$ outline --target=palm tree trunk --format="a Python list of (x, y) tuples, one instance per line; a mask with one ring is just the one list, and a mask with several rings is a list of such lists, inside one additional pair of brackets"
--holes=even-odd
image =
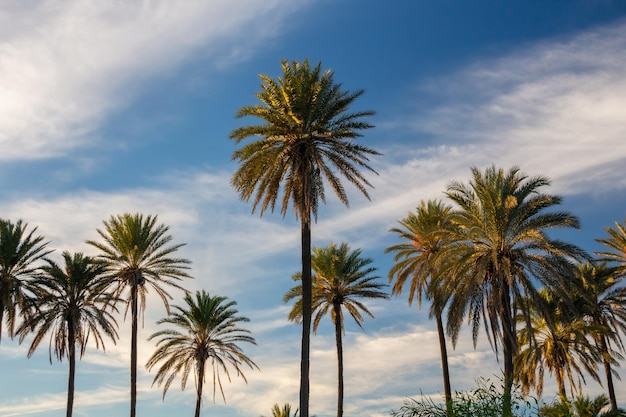
[(301, 224), (302, 260), (302, 310), (303, 314), (302, 323), (301, 373), (300, 388), (300, 417), (309, 417), (309, 372), (310, 366), (309, 362), (310, 354), (310, 333), (312, 309), (312, 284), (311, 261), (311, 241), (310, 216), (305, 213), (301, 212), (302, 219)]
[(516, 340), (516, 333), (512, 316), (510, 293), (510, 288), (505, 277), (501, 278), (502, 287), (501, 302), (502, 300), (501, 311), (501, 318), (503, 330), (503, 338), (502, 342), (503, 348), (504, 370), (504, 384), (503, 407), (503, 415), (506, 417), (512, 416), (512, 391), (514, 376), (514, 360)]
[(600, 334), (597, 339), (603, 360), (604, 367), (607, 381), (607, 388), (609, 395), (610, 406), (613, 411), (617, 410), (617, 404), (614, 385), (612, 375), (612, 371), (609, 356), (608, 349), (604, 335)]
[(343, 417), (343, 411), (344, 388), (343, 379), (343, 360), (342, 337), (341, 312), (341, 306), (338, 302), (332, 305), (335, 319), (334, 321), (335, 327), (336, 343), (338, 363), (338, 387), (337, 410), (337, 417)]
[(3, 295), (4, 294), (0, 293), (0, 342), (1, 344), (3, 325), (4, 309), (5, 307), (3, 302), (2, 301), (2, 297)]
[(73, 320), (69, 319), (67, 320), (68, 326), (68, 359), (69, 365), (68, 388), (67, 406), (66, 413), (66, 417), (72, 417), (73, 410), (74, 394), (75, 388), (74, 384), (75, 380), (75, 368), (76, 364), (75, 355), (75, 332)]
[(130, 397), (130, 417), (136, 417), (136, 408), (137, 392), (136, 388), (137, 378), (137, 337), (138, 305), (137, 301), (138, 285), (137, 281), (139, 277), (134, 277), (131, 286), (131, 358), (130, 381), (131, 386)]
[(204, 359), (201, 359), (201, 363), (198, 363), (197, 386), (197, 394), (195, 412), (194, 417), (200, 417), (200, 413), (202, 397), (203, 386), (204, 378), (204, 370), (205, 366)]
[(445, 400), (446, 404), (446, 409), (448, 417), (452, 417), (452, 399), (450, 381), (449, 369), (447, 351), (445, 336), (441, 312), (436, 312), (436, 319), (439, 341), (442, 366), (444, 389)]

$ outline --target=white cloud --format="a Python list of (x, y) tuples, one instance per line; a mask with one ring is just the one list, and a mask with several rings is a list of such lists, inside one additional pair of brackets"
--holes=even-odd
[(0, 131), (0, 158), (4, 160), (42, 158), (61, 155), (75, 146), (86, 145), (95, 140), (96, 130), (111, 112), (125, 107), (146, 81), (164, 74), (192, 57), (212, 57), (222, 66), (246, 59), (256, 45), (275, 36), (280, 28), (282, 20), (301, 5), (279, 0), (259, 2), (235, 1), (187, 1), (183, 3), (164, 1), (109, 2), (55, 1), (49, 0), (40, 2), (30, 1), (9, 3), (0, 10), (1, 33), (0, 50)]
[[(505, 167), (518, 165), (529, 175), (545, 174), (554, 180), (554, 190), (558, 193), (597, 192), (624, 188), (626, 184), (620, 169), (626, 159), (626, 81), (623, 69), (626, 65), (626, 58), (622, 52), (626, 47), (626, 23), (622, 21), (615, 25), (564, 39), (543, 42), (505, 57), (480, 61), (457, 73), (419, 85), (419, 93), (436, 95), (440, 100), (445, 97), (445, 103), (409, 120), (417, 135), (427, 135), (445, 146), (427, 151), (408, 151), (403, 168), (407, 173), (409, 186), (405, 193), (418, 189), (412, 181), (426, 185), (434, 173), (449, 179), (467, 179), (470, 166), (484, 167), (493, 163)], [(383, 173), (403, 175), (402, 171)], [(392, 156), (397, 150), (390, 148)]]

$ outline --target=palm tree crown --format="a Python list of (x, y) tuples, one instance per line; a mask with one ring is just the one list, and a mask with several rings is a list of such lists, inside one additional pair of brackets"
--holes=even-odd
[(291, 201), (296, 216), (301, 221), (303, 306), (300, 393), (299, 409), (302, 417), (309, 417), (309, 372), (311, 309), (311, 216), (317, 216), (319, 201), (325, 202), (324, 183), (329, 184), (341, 202), (348, 206), (348, 198), (339, 176), (344, 177), (368, 198), (367, 187), (371, 185), (360, 170), (375, 172), (369, 164), (369, 156), (380, 154), (373, 149), (356, 144), (351, 140), (361, 136), (360, 131), (374, 126), (362, 121), (363, 118), (375, 114), (370, 111), (350, 113), (347, 108), (362, 94), (363, 89), (353, 93), (341, 90), (341, 85), (335, 83), (333, 71), (321, 71), (321, 63), (312, 69), (307, 60), (301, 62), (282, 62), (283, 76), (276, 79), (261, 74), (261, 91), (256, 95), (262, 104), (242, 107), (237, 114), (238, 118), (252, 116), (260, 119), (265, 123), (237, 128), (229, 135), (237, 144), (249, 137), (261, 137), (234, 152), (232, 158), (241, 164), (230, 181), (244, 201), (254, 198), (253, 211), (259, 206), (261, 215), (269, 208), (273, 211), (280, 197), (281, 214), (285, 215)]
[(375, 114), (370, 111), (347, 113), (349, 106), (365, 92), (361, 90), (353, 93), (341, 90), (341, 85), (334, 83), (334, 73), (329, 70), (322, 72), (321, 63), (312, 69), (306, 59), (302, 62), (282, 62), (283, 76), (275, 80), (265, 75), (260, 75), (262, 92), (255, 94), (262, 104), (242, 107), (237, 114), (238, 118), (252, 116), (262, 119), (264, 124), (241, 127), (233, 131), (230, 136), (237, 144), (250, 136), (260, 136), (261, 138), (235, 151), (232, 158), (242, 164), (231, 180), (233, 185), (243, 199), (247, 201), (254, 195), (254, 209), (260, 205), (261, 214), (268, 208), (273, 210), (282, 188), (281, 214), (285, 215), (290, 201), (296, 214), (308, 222), (311, 214), (316, 215), (319, 201), (325, 202), (324, 179), (330, 185), (342, 203), (348, 205), (348, 199), (337, 173), (345, 177), (368, 197), (366, 186), (371, 185), (358, 168), (375, 172), (369, 165), (368, 155), (380, 155), (377, 151), (354, 143), (350, 140), (363, 135), (357, 131), (374, 127), (360, 119)]
[[(339, 315), (333, 307), (338, 305), (345, 309), (361, 328), (364, 322), (364, 318), (360, 311), (373, 318), (375, 318), (360, 299), (388, 298), (388, 294), (381, 290), (387, 286), (377, 281), (381, 277), (370, 275), (376, 271), (375, 267), (368, 266), (374, 261), (370, 258), (363, 258), (361, 249), (351, 250), (348, 244), (344, 242), (338, 246), (333, 243), (326, 247), (313, 249), (312, 266), (314, 272), (313, 299), (312, 305), (314, 314), (313, 329), (316, 333), (321, 319), (330, 312), (330, 317), (333, 323), (338, 319), (341, 324), (341, 332), (345, 333), (343, 325), (343, 310), (339, 310)], [(285, 294), (284, 301), (288, 302), (297, 299), (289, 315), (289, 320), (299, 323), (302, 321), (302, 285), (297, 285)], [(296, 282), (301, 280), (301, 273), (296, 273), (293, 278)]]
[[(555, 376), (559, 395), (562, 400), (566, 400), (567, 396), (565, 386), (569, 381), (570, 391), (574, 396), (581, 379), (585, 383), (585, 373), (589, 374), (592, 378), (599, 382), (596, 362), (600, 360), (600, 352), (586, 336), (593, 331), (593, 325), (586, 320), (577, 311), (572, 311), (565, 301), (558, 299), (551, 293), (544, 288), (539, 293), (547, 310), (538, 308), (536, 302), (528, 299), (522, 299), (517, 301), (524, 306), (519, 306), (521, 311), (530, 312), (530, 327), (523, 326), (518, 333), (518, 343), (520, 351), (515, 359), (515, 370), (516, 378), (520, 383), (526, 395), (531, 387), (535, 388), (539, 396), (541, 396), (544, 384), (544, 376), (546, 370)], [(517, 316), (518, 322), (522, 325), (526, 324), (527, 316), (524, 312)], [(550, 312), (550, 317), (545, 317), (546, 310)]]
[(297, 417), (298, 415), (298, 410), (295, 410), (292, 414), (292, 408), (291, 404), (287, 403), (286, 403), (281, 407), (280, 408), (279, 404), (274, 404), (271, 411), (272, 411), (272, 417)]
[(195, 416), (199, 417), (203, 385), (205, 378), (205, 367), (211, 363), (213, 370), (213, 400), (215, 400), (216, 387), (219, 387), (223, 399), (225, 400), (221, 377), (222, 370), (230, 382), (229, 365), (247, 382), (242, 369), (242, 365), (258, 369), (257, 365), (244, 353), (238, 344), (242, 342), (256, 344), (254, 338), (249, 335), (249, 331), (238, 326), (241, 323), (250, 321), (246, 317), (240, 316), (235, 308), (236, 302), (228, 301), (226, 297), (212, 296), (204, 291), (196, 291), (195, 298), (188, 294), (183, 298), (187, 306), (183, 307), (174, 306), (171, 315), (158, 321), (158, 324), (170, 325), (174, 327), (159, 331), (150, 336), (150, 340), (157, 339), (157, 349), (146, 365), (149, 370), (161, 363), (153, 382), (159, 385), (164, 384), (163, 397), (172, 383), (180, 373), (182, 390), (185, 388), (189, 374), (193, 372), (195, 377), (197, 393), (196, 411)]
[(622, 275), (626, 275), (626, 217), (623, 223), (615, 222), (615, 228), (605, 228), (604, 230), (609, 236), (604, 239), (595, 239), (600, 243), (606, 246), (606, 250), (604, 251), (597, 252), (597, 255), (601, 255), (602, 259), (608, 262), (615, 263), (618, 265), (618, 272)]
[(1, 340), (5, 313), (9, 336), (13, 338), (16, 320), (21, 310), (25, 308), (25, 302), (28, 297), (28, 280), (36, 270), (36, 263), (52, 251), (45, 249), (49, 242), (44, 242), (44, 238), (35, 234), (37, 229), (36, 227), (27, 232), (28, 224), (19, 220), (15, 223), (4, 219), (0, 219), (0, 342)]
[(138, 213), (133, 215), (127, 213), (122, 215), (111, 216), (109, 220), (104, 222), (104, 230), (96, 230), (104, 242), (88, 241), (87, 243), (100, 250), (99, 259), (107, 265), (108, 270), (118, 281), (113, 294), (117, 297), (127, 292), (128, 301), (126, 312), (131, 309), (131, 387), (130, 416), (135, 417), (136, 413), (137, 346), (137, 323), (139, 313), (144, 311), (147, 291), (150, 287), (159, 295), (169, 313), (170, 294), (163, 288), (163, 284), (185, 291), (176, 282), (190, 277), (187, 273), (189, 259), (171, 257), (183, 244), (169, 245), (172, 239), (171, 235), (168, 235), (169, 227), (157, 223), (157, 216), (144, 216)]
[(65, 264), (64, 268), (49, 260), (41, 269), (42, 273), (33, 280), (33, 287), (36, 298), (36, 306), (18, 329), (20, 344), (29, 333), (35, 332), (28, 353), (28, 358), (32, 355), (46, 335), (50, 334), (49, 356), (51, 363), (53, 354), (60, 361), (67, 356), (69, 360), (69, 367), (67, 416), (71, 417), (73, 407), (76, 346), (80, 348), (80, 355), (82, 359), (91, 335), (97, 349), (104, 346), (104, 335), (114, 342), (117, 338), (117, 323), (109, 308), (116, 310), (112, 303), (117, 300), (106, 290), (112, 281), (105, 276), (106, 268), (104, 264), (98, 263), (80, 253), (72, 255), (68, 252), (63, 252)]
[(439, 269), (436, 264), (438, 260), (437, 256), (443, 247), (447, 244), (445, 231), (454, 227), (450, 217), (452, 207), (446, 205), (440, 201), (430, 200), (426, 202), (422, 201), (420, 205), (404, 219), (398, 222), (401, 227), (393, 228), (389, 231), (396, 233), (402, 239), (402, 243), (394, 245), (386, 249), (385, 253), (395, 252), (394, 263), (389, 272), (390, 283), (395, 278), (394, 284), (392, 288), (392, 295), (401, 295), (406, 282), (410, 279), (408, 298), (409, 306), (416, 299), (420, 307), (422, 300), (422, 295), (432, 298), (430, 281), (430, 277), (437, 273)]

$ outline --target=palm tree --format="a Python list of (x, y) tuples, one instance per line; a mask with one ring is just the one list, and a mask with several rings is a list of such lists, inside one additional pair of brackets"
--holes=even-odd
[(577, 291), (577, 297), (583, 318), (595, 326), (592, 335), (597, 347), (601, 354), (607, 381), (607, 387), (611, 408), (617, 410), (617, 403), (613, 379), (613, 375), (619, 378), (612, 366), (618, 364), (615, 359), (624, 359), (620, 353), (624, 351), (624, 346), (620, 334), (626, 332), (626, 289), (623, 285), (624, 275), (618, 274), (617, 268), (612, 268), (603, 263), (595, 264), (585, 263), (579, 265), (570, 282)]
[(20, 311), (25, 308), (26, 301), (28, 297), (28, 280), (36, 270), (36, 263), (52, 251), (45, 249), (49, 242), (44, 242), (44, 237), (36, 235), (36, 227), (27, 232), (28, 224), (19, 220), (14, 224), (10, 220), (0, 219), (0, 342), (2, 335), (2, 329), (5, 314), (8, 327), (8, 333), (11, 338), (14, 334), (15, 323)]
[(505, 416), (511, 416), (511, 393), (514, 372), (513, 363), (517, 348), (515, 313), (515, 301), (525, 296), (534, 301), (540, 302), (537, 290), (538, 284), (557, 292), (567, 294), (561, 272), (568, 269), (572, 259), (588, 259), (586, 253), (581, 248), (547, 236), (547, 230), (568, 228), (579, 228), (579, 220), (568, 212), (545, 212), (550, 208), (561, 203), (561, 197), (541, 193), (540, 188), (550, 185), (549, 180), (541, 175), (530, 179), (515, 166), (507, 172), (492, 165), (484, 173), (472, 167), (472, 179), (468, 185), (455, 180), (448, 185), (446, 195), (460, 207), (450, 215), (457, 226), (450, 231), (447, 237), (453, 244), (447, 245), (440, 253), (441, 259), (456, 259), (447, 268), (447, 277), (453, 277), (448, 290), (453, 294), (448, 309), (448, 324), (454, 342), (465, 315), (471, 319), (475, 345), (482, 318), (485, 324), (489, 340), (497, 354), (501, 344), (504, 367), (504, 404)]
[(76, 367), (76, 347), (80, 347), (80, 359), (84, 354), (91, 335), (97, 347), (104, 349), (104, 336), (108, 337), (115, 343), (117, 336), (117, 322), (108, 309), (116, 299), (106, 290), (111, 281), (105, 277), (106, 268), (104, 264), (94, 262), (91, 258), (79, 253), (72, 255), (67, 251), (63, 253), (65, 264), (63, 268), (51, 260), (46, 260), (48, 264), (41, 268), (42, 272), (33, 282), (36, 299), (36, 307), (33, 311), (17, 330), (21, 343), (28, 334), (35, 332), (28, 353), (29, 359), (46, 335), (50, 333), (49, 357), (51, 364), (54, 349), (54, 356), (60, 361), (67, 356), (69, 364), (68, 391), (66, 416), (71, 417), (73, 411), (75, 371)]
[[(557, 300), (549, 291), (543, 289), (538, 293), (543, 300), (542, 304), (537, 304), (535, 300), (524, 299), (518, 300), (522, 313), (518, 314), (517, 321), (524, 325), (529, 317), (523, 312), (530, 312), (530, 326), (521, 328), (518, 334), (519, 353), (515, 359), (515, 377), (521, 384), (524, 394), (527, 394), (531, 387), (535, 388), (540, 397), (542, 393), (545, 370), (555, 376), (560, 399), (566, 402), (567, 396), (565, 387), (566, 379), (569, 383), (572, 396), (576, 390), (575, 375), (585, 383), (584, 372), (589, 373), (595, 380), (599, 382), (596, 363), (600, 358), (600, 352), (587, 338), (587, 334), (594, 331), (593, 324), (588, 322), (577, 312), (572, 313), (567, 303), (561, 300)], [(536, 307), (543, 304), (551, 313), (550, 317), (545, 317), (545, 310)]]
[(168, 299), (172, 298), (163, 288), (163, 284), (185, 291), (175, 282), (190, 276), (184, 271), (188, 269), (189, 260), (170, 256), (182, 246), (182, 244), (168, 246), (172, 239), (171, 235), (168, 235), (169, 227), (162, 224), (157, 225), (157, 216), (149, 215), (145, 217), (139, 213), (132, 215), (127, 213), (122, 215), (111, 216), (109, 220), (103, 222), (104, 230), (96, 230), (104, 242), (88, 241), (87, 243), (99, 249), (101, 253), (98, 258), (106, 264), (110, 273), (116, 278), (118, 285), (113, 294), (118, 297), (127, 292), (127, 313), (129, 306), (131, 311), (131, 356), (130, 383), (131, 387), (130, 400), (130, 416), (135, 417), (136, 411), (137, 351), (137, 325), (139, 312), (145, 311), (146, 296), (149, 286), (159, 295), (169, 313)]
[[(332, 243), (328, 246), (323, 248), (314, 247), (312, 258), (312, 267), (314, 272), (312, 294), (313, 332), (316, 333), (321, 319), (330, 312), (330, 316), (335, 328), (336, 344), (338, 363), (338, 396), (337, 417), (341, 417), (343, 413), (343, 399), (344, 395), (343, 376), (343, 351), (342, 336), (345, 332), (343, 314), (344, 308), (361, 328), (364, 320), (361, 312), (375, 318), (360, 299), (388, 298), (387, 293), (381, 290), (387, 285), (377, 282), (378, 276), (370, 275), (377, 269), (369, 266), (373, 261), (369, 258), (363, 258), (359, 249), (352, 251), (345, 242), (338, 246)], [(289, 314), (289, 320), (301, 323), (303, 318), (302, 289), (301, 283), (286, 293), (283, 300), (287, 302), (296, 299), (293, 307)], [(293, 276), (294, 281), (301, 281), (303, 276), (299, 273)]]
[(247, 382), (242, 370), (242, 365), (258, 369), (257, 365), (244, 354), (238, 343), (243, 342), (256, 344), (254, 338), (250, 336), (248, 330), (238, 327), (239, 323), (248, 322), (248, 318), (237, 315), (238, 311), (233, 308), (237, 302), (227, 301), (227, 297), (211, 296), (203, 290), (195, 292), (195, 300), (189, 293), (184, 297), (185, 307), (173, 306), (174, 313), (156, 323), (171, 325), (175, 327), (159, 331), (150, 336), (149, 340), (160, 338), (157, 342), (157, 349), (148, 361), (146, 365), (149, 370), (161, 363), (153, 382), (160, 386), (165, 380), (163, 398), (176, 376), (182, 373), (182, 389), (185, 388), (189, 374), (194, 371), (196, 386), (196, 398), (195, 417), (200, 416), (203, 385), (206, 378), (205, 369), (209, 362), (213, 369), (213, 398), (215, 402), (216, 385), (218, 386), (225, 402), (220, 373), (222, 369), (230, 382), (229, 365)]
[(292, 415), (292, 409), (291, 404), (287, 403), (285, 403), (282, 408), (278, 404), (274, 404), (272, 408), (272, 417), (296, 417), (298, 416), (298, 412), (299, 411), (295, 410)]
[(369, 198), (366, 187), (371, 185), (358, 169), (376, 172), (370, 167), (368, 156), (381, 154), (372, 149), (353, 143), (352, 139), (362, 136), (358, 131), (374, 127), (360, 119), (375, 114), (371, 111), (348, 113), (349, 106), (363, 94), (363, 89), (353, 93), (341, 90), (341, 85), (334, 82), (334, 73), (329, 70), (322, 72), (320, 63), (312, 69), (307, 61), (282, 62), (283, 76), (276, 79), (261, 74), (261, 92), (255, 94), (262, 104), (242, 107), (237, 114), (238, 118), (253, 116), (261, 119), (264, 124), (241, 127), (233, 130), (230, 136), (237, 144), (249, 137), (262, 137), (235, 151), (232, 158), (241, 164), (230, 182), (244, 201), (254, 198), (253, 211), (259, 206), (261, 215), (269, 208), (273, 211), (281, 193), (281, 214), (286, 215), (290, 201), (296, 216), (301, 221), (301, 241), (303, 304), (300, 394), (300, 412), (302, 417), (309, 417), (309, 368), (311, 309), (311, 218), (317, 218), (319, 200), (325, 202), (324, 183), (329, 184), (341, 202), (348, 206), (348, 197), (339, 176), (343, 176)]
[(618, 271), (620, 275), (626, 275), (626, 217), (624, 220), (624, 224), (620, 224), (619, 222), (615, 222), (615, 228), (604, 228), (605, 232), (610, 236), (605, 239), (596, 239), (597, 242), (601, 243), (607, 247), (607, 250), (598, 252), (595, 254), (602, 256), (604, 261), (618, 264)]
[(400, 296), (407, 281), (410, 277), (408, 300), (409, 307), (416, 298), (420, 309), (423, 294), (432, 301), (430, 315), (435, 317), (438, 332), (442, 365), (445, 398), (448, 414), (452, 415), (451, 405), (452, 401), (446, 343), (442, 315), (448, 296), (441, 285), (435, 287), (437, 283), (441, 284), (442, 280), (432, 280), (431, 277), (437, 274), (441, 268), (437, 267), (437, 256), (439, 252), (446, 243), (442, 230), (454, 227), (450, 220), (450, 213), (452, 208), (437, 200), (421, 201), (420, 205), (404, 219), (398, 222), (401, 227), (392, 228), (390, 231), (398, 234), (402, 242), (386, 249), (385, 253), (395, 252), (394, 263), (389, 272), (389, 280), (395, 282), (392, 288), (392, 295)]

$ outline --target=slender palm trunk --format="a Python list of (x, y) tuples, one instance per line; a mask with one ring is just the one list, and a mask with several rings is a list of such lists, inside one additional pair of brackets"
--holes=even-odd
[(309, 417), (309, 373), (310, 365), (309, 361), (310, 355), (310, 333), (312, 309), (312, 284), (311, 261), (311, 241), (310, 216), (305, 213), (301, 212), (302, 218), (301, 226), (302, 248), (302, 309), (303, 313), (302, 324), (301, 372), (300, 389), (300, 417)]
[(504, 384), (503, 407), (503, 415), (506, 417), (512, 416), (512, 391), (514, 376), (514, 356), (516, 353), (516, 337), (515, 324), (513, 320), (512, 314), (510, 292), (510, 288), (504, 277), (500, 279), (502, 283), (501, 306), (501, 318), (503, 330), (502, 340), (504, 365)]
[(442, 368), (446, 409), (448, 417), (452, 417), (452, 398), (451, 391), (449, 370), (447, 350), (442, 316), (441, 312), (436, 312), (436, 319), (440, 350), (442, 364)]
[(198, 362), (197, 385), (197, 394), (195, 412), (194, 417), (200, 417), (200, 413), (202, 398), (205, 364), (204, 360), (203, 358), (199, 364)]
[(137, 392), (136, 388), (137, 378), (137, 348), (138, 304), (137, 295), (138, 297), (138, 282), (137, 284), (138, 277), (134, 277), (131, 287), (131, 358), (130, 381), (131, 386), (130, 397), (130, 417), (136, 417), (136, 408)]
[(74, 394), (75, 388), (74, 384), (75, 380), (75, 368), (76, 364), (75, 351), (75, 332), (73, 320), (69, 319), (67, 320), (68, 326), (68, 359), (69, 365), (68, 388), (67, 406), (66, 413), (66, 417), (72, 417), (73, 411)]
[(344, 386), (343, 381), (343, 358), (342, 337), (341, 314), (341, 305), (336, 302), (333, 306), (335, 330), (337, 355), (338, 361), (338, 387), (337, 410), (337, 417), (343, 417), (343, 412)]
[(3, 302), (2, 301), (2, 296), (4, 295), (0, 293), (0, 342), (1, 344), (2, 336), (3, 325), (4, 313), (4, 309), (5, 307)]
[(612, 375), (612, 371), (610, 362), (607, 344), (604, 335), (600, 334), (597, 339), (600, 351), (603, 359), (603, 363), (605, 371), (607, 382), (607, 389), (609, 394), (609, 398), (611, 410), (617, 410), (617, 404), (614, 385)]

